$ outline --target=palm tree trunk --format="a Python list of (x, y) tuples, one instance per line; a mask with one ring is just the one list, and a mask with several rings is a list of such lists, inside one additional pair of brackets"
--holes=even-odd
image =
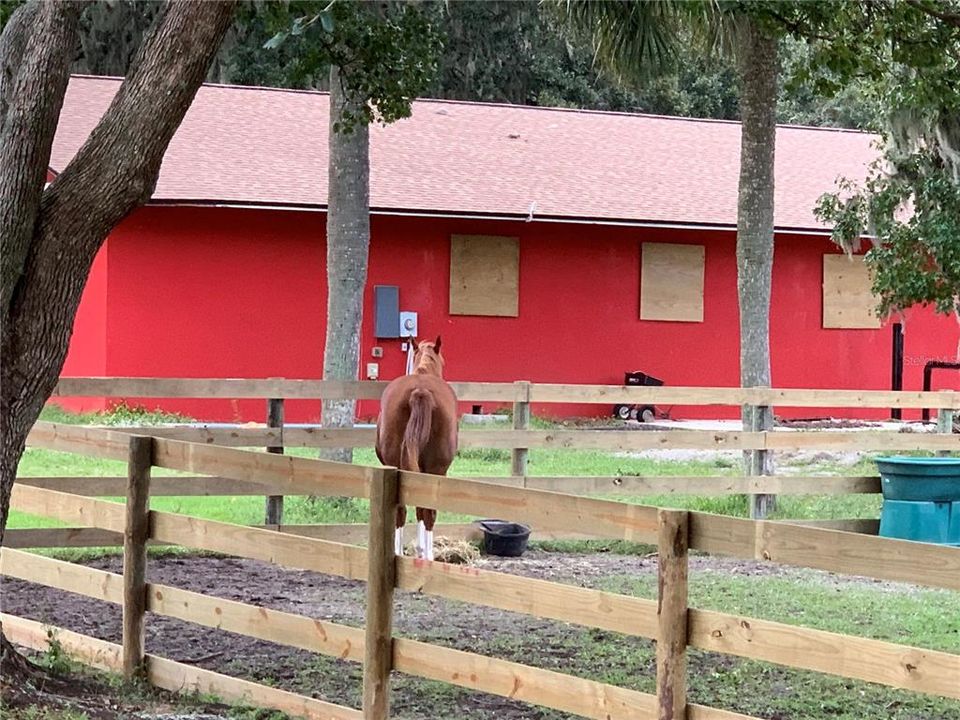
[[(742, 126), (738, 207), (737, 256), (740, 321), (740, 367), (742, 387), (769, 386), (771, 381), (769, 330), (771, 286), (774, 248), (774, 172), (776, 129), (776, 101), (778, 70), (777, 40), (763, 32), (752, 20), (744, 18), (739, 47), (740, 103)], [(772, 429), (773, 420), (771, 409), (745, 406), (742, 413), (744, 429), (756, 431)], [(748, 474), (767, 474), (773, 469), (767, 452), (752, 451), (744, 454)], [(775, 506), (775, 495), (753, 495), (751, 517), (765, 517)]]
[[(352, 381), (357, 379), (360, 356), (360, 338), (369, 249), (369, 132), (366, 121), (352, 122), (348, 131), (344, 129), (344, 117), (352, 114), (355, 119), (362, 107), (356, 99), (351, 98), (341, 82), (337, 67), (331, 67), (330, 80), (329, 177), (328, 190), (327, 245), (328, 309), (323, 375), (324, 380)], [(322, 425), (331, 428), (351, 427), (355, 418), (355, 400), (324, 400), (322, 408)], [(352, 448), (340, 448), (322, 454), (326, 458), (346, 462), (352, 461)]]

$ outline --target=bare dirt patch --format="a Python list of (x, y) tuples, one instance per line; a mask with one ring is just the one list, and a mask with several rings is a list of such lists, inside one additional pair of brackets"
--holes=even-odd
[[(61, 675), (38, 668), (32, 669), (26, 678), (22, 673), (10, 673), (5, 666), (0, 675), (0, 717), (15, 720), (118, 720), (149, 718), (156, 720), (220, 720), (228, 717), (230, 707), (214, 703), (185, 702), (185, 698), (144, 686), (121, 687), (102, 675), (80, 669)], [(37, 654), (29, 653), (35, 659)]]

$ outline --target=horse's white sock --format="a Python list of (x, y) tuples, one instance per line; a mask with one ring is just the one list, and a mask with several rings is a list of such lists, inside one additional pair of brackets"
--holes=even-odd
[(395, 553), (398, 557), (403, 555), (403, 548), (404, 528), (400, 527), (395, 529)]
[(416, 554), (419, 559), (425, 557), (426, 543), (426, 531), (423, 521), (418, 521), (417, 526), (417, 537)]
[(425, 548), (426, 552), (425, 557), (426, 560), (433, 561), (434, 559), (433, 534), (433, 530), (425, 530)]

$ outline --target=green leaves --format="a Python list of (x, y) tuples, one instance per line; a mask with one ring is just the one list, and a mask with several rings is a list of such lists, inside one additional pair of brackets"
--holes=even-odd
[(674, 57), (679, 46), (678, 33), (684, 22), (692, 19), (693, 15), (713, 6), (709, 3), (697, 2), (647, 2), (640, 0), (617, 2), (606, 0), (555, 0), (555, 4), (573, 32), (591, 40), (596, 58), (608, 71), (633, 83), (643, 82)]
[(287, 32), (280, 32), (273, 36), (263, 45), (264, 49), (276, 49), (280, 47), (291, 33)]
[(833, 240), (849, 250), (864, 232), (876, 237), (865, 258), (872, 271), (881, 315), (917, 304), (932, 305), (941, 313), (960, 312), (960, 123), (960, 85), (956, 81), (960, 51), (960, 26), (943, 19), (954, 14), (960, 22), (960, 3), (955, 0), (934, 3), (888, 0), (868, 5), (840, 3), (835, 16), (822, 18), (816, 31), (830, 40), (819, 40), (816, 55), (842, 78), (867, 77), (887, 113), (882, 158), (870, 168), (867, 180), (861, 188), (845, 182), (836, 193), (822, 196), (816, 210), (818, 217), (833, 225)]
[(329, 5), (327, 8), (311, 17), (305, 16), (295, 17), (289, 30), (280, 31), (264, 44), (264, 49), (277, 49), (289, 36), (298, 36), (303, 35), (308, 28), (319, 21), (324, 32), (332, 35), (334, 28), (333, 14)]
[(933, 151), (923, 150), (898, 158), (897, 172), (888, 174), (883, 162), (876, 162), (864, 187), (856, 190), (848, 183), (837, 193), (822, 196), (816, 211), (819, 218), (834, 225), (833, 240), (848, 250), (855, 248), (862, 233), (869, 233), (875, 237), (865, 259), (873, 274), (873, 289), (879, 300), (878, 313), (882, 316), (917, 304), (932, 305), (941, 313), (960, 311), (960, 187)]
[(25, 0), (0, 0), (0, 30), (4, 27), (12, 14)]
[(334, 25), (333, 15), (329, 8), (323, 11), (314, 17), (320, 19), (323, 30), (328, 33), (333, 33)]
[(345, 114), (335, 126), (335, 132), (349, 133), (357, 124), (375, 122), (389, 123), (410, 115), (412, 100), (426, 90), (437, 74), (442, 45), (437, 24), (439, 18), (437, 6), (408, 2), (371, 3), (348, 0), (335, 0), (320, 7), (311, 2), (296, 4), (296, 10), (308, 12), (294, 18), (265, 44), (267, 48), (278, 49), (282, 46), (299, 59), (297, 70), (305, 76), (323, 77), (330, 65), (337, 65), (344, 90), (354, 105), (363, 110)]

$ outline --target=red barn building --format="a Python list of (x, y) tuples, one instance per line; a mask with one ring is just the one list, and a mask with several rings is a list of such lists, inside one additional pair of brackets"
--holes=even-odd
[[(399, 340), (374, 337), (374, 286), (398, 286), (400, 309), (417, 312), (421, 336), (442, 334), (451, 379), (618, 384), (626, 370), (642, 369), (671, 385), (734, 386), (738, 384), (738, 324), (735, 241), (740, 126), (732, 122), (426, 100), (415, 102), (412, 118), (371, 130), (371, 245), (361, 364), (377, 363), (381, 379), (402, 374), (405, 360)], [(321, 378), (326, 306), (325, 235), (328, 99), (321, 93), (204, 85), (168, 150), (152, 202), (126, 219), (109, 238), (94, 265), (80, 308), (64, 375)], [(773, 381), (779, 387), (890, 388), (892, 330), (871, 317), (868, 284), (861, 262), (841, 256), (812, 212), (816, 199), (841, 177), (861, 178), (875, 154), (868, 134), (831, 129), (780, 127), (777, 134), (776, 237), (771, 330)], [(120, 83), (114, 79), (74, 77), (69, 85), (53, 149), (51, 174), (63, 169), (103, 113)], [(917, 308), (905, 315), (905, 389), (919, 389), (924, 360), (957, 356), (958, 323)], [(165, 406), (210, 419), (262, 419), (262, 402), (170, 401)], [(304, 402), (287, 410), (292, 421), (317, 418), (320, 404)]]

